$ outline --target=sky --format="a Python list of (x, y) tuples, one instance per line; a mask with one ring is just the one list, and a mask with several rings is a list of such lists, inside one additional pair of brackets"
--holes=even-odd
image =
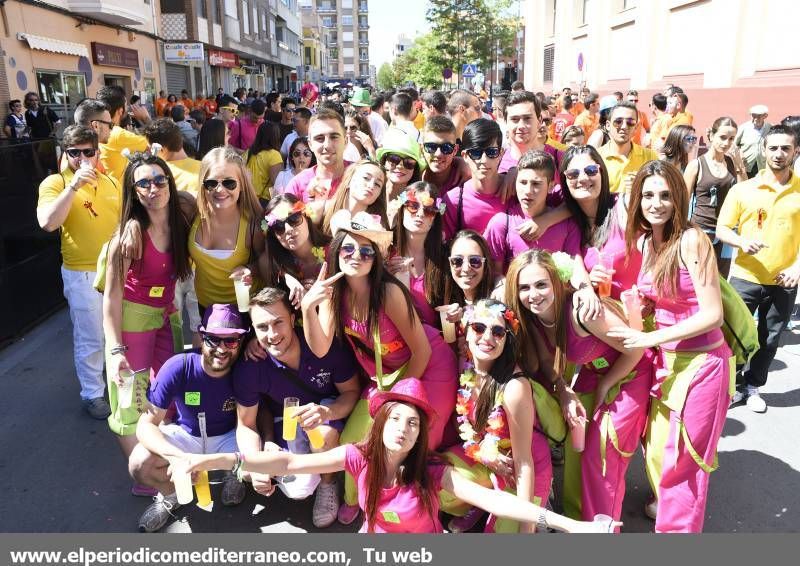
[(424, 33), (428, 31), (429, 25), (425, 18), (428, 3), (427, 0), (369, 0), (369, 37), (370, 43), (369, 48), (370, 64), (379, 69), (383, 63), (392, 61), (392, 54), (393, 46), (398, 36), (402, 33), (413, 39), (418, 33)]

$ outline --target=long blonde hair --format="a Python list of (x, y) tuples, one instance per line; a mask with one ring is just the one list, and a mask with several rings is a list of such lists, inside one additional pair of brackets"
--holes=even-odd
[(213, 208), (208, 198), (207, 192), (202, 185), (207, 178), (212, 167), (220, 163), (235, 165), (237, 181), (240, 191), (237, 206), (241, 214), (252, 224), (260, 222), (263, 209), (253, 186), (249, 171), (247, 169), (241, 156), (232, 149), (227, 147), (219, 147), (211, 150), (202, 158), (200, 173), (200, 180), (201, 188), (198, 194), (198, 212), (200, 216), (202, 226), (210, 229), (210, 224), (213, 217)]
[(372, 204), (367, 207), (366, 211), (371, 214), (380, 216), (383, 224), (388, 227), (389, 225), (386, 212), (386, 200), (384, 197), (387, 175), (384, 169), (376, 162), (368, 159), (364, 159), (348, 166), (344, 173), (341, 181), (331, 206), (325, 206), (321, 226), (323, 233), (332, 236), (330, 224), (331, 219), (337, 211), (348, 208), (349, 204), (350, 190), (350, 185), (355, 175), (362, 167), (371, 166), (379, 170), (382, 175), (384, 180), (381, 190), (376, 199)]

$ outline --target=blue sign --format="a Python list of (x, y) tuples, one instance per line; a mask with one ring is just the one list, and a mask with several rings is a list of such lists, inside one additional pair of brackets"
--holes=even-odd
[(461, 75), (466, 78), (471, 78), (475, 76), (477, 72), (476, 66), (473, 64), (462, 64), (462, 71)]

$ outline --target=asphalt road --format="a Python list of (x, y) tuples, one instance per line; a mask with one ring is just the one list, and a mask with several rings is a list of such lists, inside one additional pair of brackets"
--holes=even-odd
[[(105, 422), (93, 420), (81, 411), (72, 358), (71, 325), (67, 310), (60, 311), (11, 346), (0, 351), (0, 397), (3, 407), (0, 416), (0, 473), (6, 484), (0, 499), (0, 532), (136, 532), (138, 517), (151, 500), (130, 496), (130, 481), (123, 456)], [(719, 447), (719, 469), (712, 476), (705, 532), (800, 532), (800, 452), (798, 440), (800, 413), (800, 333), (786, 332), (767, 385), (761, 392), (770, 407), (765, 415), (754, 414), (743, 406), (731, 408)], [(210, 513), (191, 505), (176, 511), (178, 519), (164, 529), (173, 532), (301, 532), (317, 530), (311, 524), (312, 499), (300, 502), (288, 501), (279, 493), (267, 499), (250, 491), (244, 503), (235, 508), (215, 507)], [(624, 514), (625, 532), (650, 532), (653, 524), (641, 512), (649, 492), (639, 454), (629, 468)], [(325, 532), (348, 532), (356, 529), (336, 525)], [(217, 497), (221, 486), (212, 486), (212, 493)]]

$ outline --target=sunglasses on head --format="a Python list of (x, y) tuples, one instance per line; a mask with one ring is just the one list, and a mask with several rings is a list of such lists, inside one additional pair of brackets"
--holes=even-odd
[(630, 128), (634, 127), (637, 123), (637, 120), (634, 118), (617, 118), (612, 121), (613, 126), (617, 128), (621, 128), (623, 124)]
[(474, 161), (481, 159), (482, 155), (486, 154), (489, 159), (493, 159), (497, 158), (500, 154), (501, 148), (496, 146), (490, 146), (492, 147), (480, 148), (472, 148), (465, 150), (465, 153)]
[(221, 180), (215, 179), (207, 179), (203, 181), (203, 186), (206, 190), (211, 191), (216, 190), (220, 184), (229, 191), (232, 191), (236, 189), (238, 185), (238, 180), (231, 178), (226, 178)]
[(397, 167), (401, 165), (404, 168), (408, 170), (414, 170), (417, 164), (416, 160), (407, 157), (403, 157), (399, 155), (395, 154), (390, 154), (385, 157), (385, 163), (391, 164), (393, 167)]
[(237, 348), (241, 341), (241, 336), (218, 336), (206, 333), (202, 333), (203, 342), (210, 348), (216, 348), (222, 345), (229, 349)]
[(357, 246), (351, 243), (344, 243), (340, 249), (340, 255), (345, 258), (353, 257), (357, 249), (360, 258), (367, 260), (373, 260), (376, 254), (375, 250), (370, 246)]
[(491, 335), (495, 338), (499, 340), (505, 338), (507, 331), (505, 327), (500, 325), (492, 325), (490, 326), (484, 323), (480, 322), (470, 322), (469, 327), (479, 336), (483, 336), (488, 328), (490, 329)]
[[(599, 165), (594, 164), (584, 167), (583, 172), (589, 177), (595, 177), (600, 171)], [(577, 169), (569, 169), (564, 172), (565, 177), (569, 180), (575, 180), (579, 177), (581, 170), (576, 168)]]
[(306, 149), (304, 150), (295, 150), (292, 154), (293, 157), (298, 157), (302, 156), (307, 157), (311, 157), (312, 153), (310, 150)]
[(446, 143), (440, 143), (428, 142), (423, 144), (425, 152), (431, 155), (435, 154), (439, 149), (443, 155), (448, 155), (452, 154), (455, 150), (455, 144), (444, 142)]
[(97, 148), (85, 148), (81, 149), (75, 148), (70, 148), (65, 150), (68, 156), (72, 158), (77, 158), (82, 155), (88, 158), (94, 157), (97, 152)]
[(270, 225), (270, 229), (279, 235), (285, 233), (287, 223), (290, 227), (297, 227), (301, 225), (303, 221), (303, 212), (297, 212), (292, 214), (291, 214), (284, 220), (277, 220)]
[(434, 206), (422, 206), (419, 202), (407, 201), (404, 205), (405, 209), (411, 214), (414, 215), (418, 214), (419, 210), (422, 208), (426, 217), (434, 217), (439, 213), (439, 209)]
[(449, 257), (449, 261), (451, 266), (456, 269), (460, 269), (462, 266), (465, 260), (467, 261), (469, 266), (475, 270), (480, 269), (484, 264), (487, 258), (477, 255), (471, 255), (467, 256), (453, 256)]
[(157, 175), (151, 178), (144, 178), (134, 182), (134, 186), (139, 189), (144, 190), (149, 189), (151, 185), (155, 185), (159, 189), (167, 187), (169, 183), (168, 177), (164, 175)]

